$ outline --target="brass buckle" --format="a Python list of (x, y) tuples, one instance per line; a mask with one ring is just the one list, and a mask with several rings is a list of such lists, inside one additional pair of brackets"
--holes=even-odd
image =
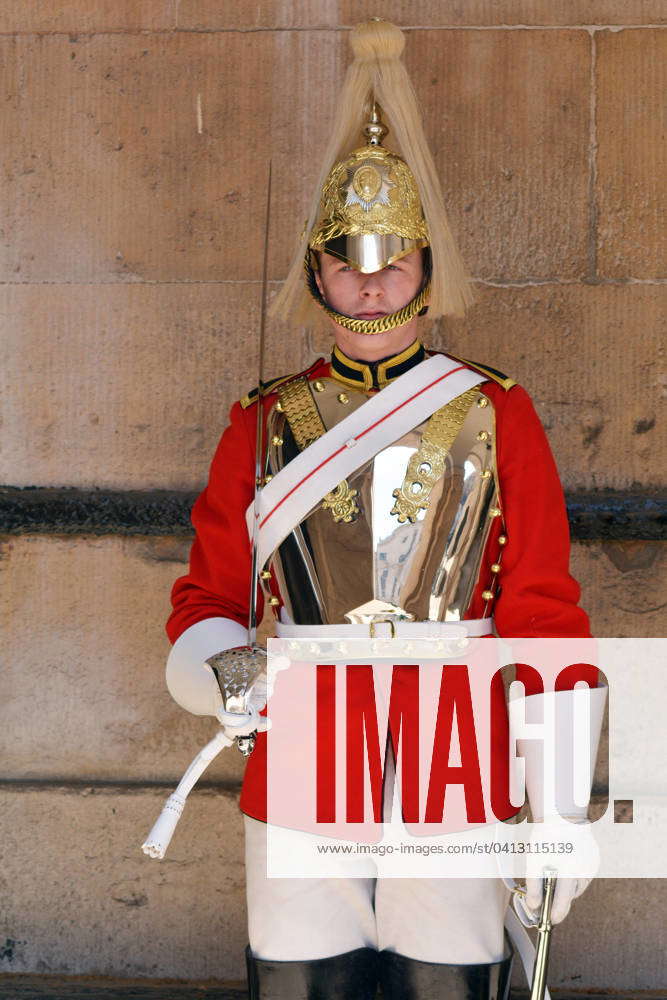
[(375, 629), (376, 624), (386, 623), (390, 625), (390, 638), (396, 638), (395, 619), (386, 618), (384, 619), (378, 619), (369, 623), (370, 638), (376, 638)]

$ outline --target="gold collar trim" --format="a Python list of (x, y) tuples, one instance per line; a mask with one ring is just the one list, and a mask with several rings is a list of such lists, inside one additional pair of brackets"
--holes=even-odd
[(421, 362), (426, 356), (425, 348), (420, 341), (416, 340), (403, 351), (398, 354), (376, 362), (364, 362), (347, 357), (336, 344), (334, 347), (331, 360), (331, 372), (333, 377), (347, 385), (368, 390), (375, 388), (380, 389)]

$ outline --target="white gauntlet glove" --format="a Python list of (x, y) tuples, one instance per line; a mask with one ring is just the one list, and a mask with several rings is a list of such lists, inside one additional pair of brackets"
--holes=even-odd
[[(568, 914), (572, 901), (583, 893), (599, 868), (599, 851), (587, 815), (607, 693), (606, 686), (590, 690), (590, 712), (582, 712), (577, 704), (579, 692), (572, 690), (530, 696), (510, 702), (511, 725), (517, 740), (517, 753), (524, 759), (526, 789), (534, 823), (526, 856), (526, 895), (514, 894), (514, 908), (525, 926), (537, 923), (543, 899), (543, 870), (545, 866), (566, 872), (579, 867), (585, 875), (557, 877), (550, 922), (557, 924)], [(554, 775), (545, 774), (545, 762), (549, 757), (539, 737), (531, 738), (530, 727), (543, 722), (545, 743), (548, 738), (550, 719), (552, 724)], [(578, 805), (572, 791), (575, 782), (578, 786)]]
[[(559, 924), (568, 914), (572, 901), (582, 894), (593, 880), (593, 875), (572, 877), (558, 874), (558, 857), (564, 858), (562, 866), (567, 872), (569, 858), (576, 857), (577, 863), (593, 874), (599, 866), (599, 851), (592, 833), (591, 825), (585, 818), (570, 822), (557, 817), (534, 828), (529, 840), (530, 847), (535, 849), (535, 853), (529, 851), (526, 858), (526, 896), (514, 894), (514, 907), (524, 926), (532, 926), (538, 923), (543, 896), (543, 879), (544, 855), (539, 853), (540, 846), (554, 845), (555, 855), (549, 858), (548, 866), (556, 871), (557, 876), (551, 912), (551, 924)], [(561, 844), (563, 852), (558, 853)]]
[(195, 715), (216, 717), (222, 705), (222, 697), (214, 673), (206, 661), (214, 653), (242, 645), (247, 641), (247, 629), (231, 619), (219, 617), (206, 619), (196, 623), (185, 630), (172, 647), (166, 664), (166, 682), (171, 695), (179, 705)]

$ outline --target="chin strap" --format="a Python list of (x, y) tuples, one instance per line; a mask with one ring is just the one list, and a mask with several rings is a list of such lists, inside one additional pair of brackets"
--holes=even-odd
[(353, 332), (373, 335), (387, 332), (404, 325), (427, 308), (431, 287), (429, 281), (406, 306), (396, 312), (379, 317), (373, 320), (363, 320), (340, 313), (328, 306), (319, 291), (310, 257), (309, 250), (304, 259), (304, 267), (308, 289), (314, 300), (330, 318), (340, 325)]

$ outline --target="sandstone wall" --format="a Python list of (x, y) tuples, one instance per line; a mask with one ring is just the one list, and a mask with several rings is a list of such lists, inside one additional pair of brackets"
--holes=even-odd
[[(0, 55), (4, 190), (0, 248), (2, 484), (114, 492), (155, 489), (177, 493), (199, 490), (231, 403), (254, 384), (265, 186), (269, 156), (275, 177), (270, 266), (271, 290), (282, 280), (316, 174), (347, 57), (347, 27), (374, 12), (356, 0), (238, 3), (203, 0), (6, 0), (0, 7)], [(479, 301), (466, 319), (430, 330), (428, 343), (505, 369), (531, 392), (548, 431), (568, 496), (613, 489), (630, 508), (664, 487), (664, 421), (665, 191), (664, 101), (667, 54), (667, 13), (661, 0), (510, 0), (502, 4), (481, 0), (387, 0), (379, 12), (408, 28), (407, 59), (424, 111), (455, 233), (476, 282)], [(95, 527), (68, 535), (68, 524), (56, 521), (36, 534), (28, 523), (1, 538), (3, 634), (2, 890), (0, 969), (18, 971), (241, 979), (245, 943), (241, 821), (235, 804), (242, 767), (239, 755), (223, 754), (211, 770), (208, 787), (194, 794), (166, 862), (156, 865), (137, 851), (167, 791), (211, 731), (211, 722), (188, 717), (172, 703), (163, 684), (169, 587), (185, 568), (189, 540), (168, 531), (149, 537)], [(599, 882), (581, 899), (555, 941), (553, 986), (628, 989), (661, 987), (665, 893), (660, 882)], [(650, 532), (620, 533), (575, 541), (572, 563), (597, 635), (664, 635), (665, 545)], [(299, 369), (328, 345), (320, 335), (269, 328), (268, 376)]]

